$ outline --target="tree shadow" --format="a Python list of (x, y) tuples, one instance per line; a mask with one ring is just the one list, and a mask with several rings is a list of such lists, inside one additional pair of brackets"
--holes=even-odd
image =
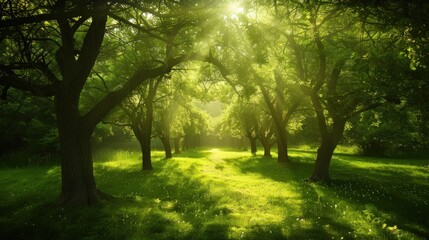
[(245, 174), (248, 173), (257, 173), (267, 178), (280, 182), (298, 181), (303, 180), (310, 175), (311, 171), (310, 170), (313, 166), (312, 162), (308, 161), (308, 159), (304, 157), (290, 157), (292, 163), (288, 164), (284, 164), (278, 163), (276, 159), (272, 158), (268, 158), (261, 156), (255, 156), (251, 157), (243, 157), (244, 161), (231, 161), (230, 164), (231, 164)]
[[(173, 159), (159, 160), (154, 162), (155, 171), (143, 172), (138, 169), (120, 168), (113, 167), (108, 169), (95, 165), (96, 180), (99, 188), (116, 197), (113, 201), (104, 202), (100, 205), (87, 208), (65, 209), (53, 207), (52, 203), (47, 201), (38, 202), (24, 212), (15, 214), (25, 208), (25, 204), (32, 201), (32, 196), (23, 197), (18, 199), (12, 205), (2, 206), (4, 210), (9, 209), (2, 222), (10, 221), (0, 228), (0, 239), (78, 239), (91, 238), (95, 236), (100, 239), (128, 239), (132, 238), (143, 239), (192, 239), (196, 236), (200, 239), (228, 239), (229, 225), (214, 221), (221, 208), (217, 205), (218, 197), (210, 194), (207, 187), (197, 179), (192, 177), (192, 166), (188, 169), (180, 169), (179, 165)], [(229, 214), (225, 210), (223, 214)]]
[[(282, 224), (259, 225), (253, 226), (252, 230), (243, 237), (245, 239), (330, 239), (334, 236), (336, 237), (347, 236), (354, 231), (352, 226), (348, 222), (343, 222), (330, 212), (331, 209), (326, 209), (320, 202), (321, 195), (315, 190), (313, 185), (305, 181), (311, 172), (313, 165), (308, 157), (295, 156), (291, 158), (292, 163), (288, 165), (278, 164), (275, 159), (269, 159), (262, 157), (254, 157), (239, 161), (230, 161), (231, 164), (244, 174), (258, 174), (268, 179), (278, 182), (288, 184), (291, 189), (295, 189), (299, 197), (298, 202), (288, 208), (284, 197), (271, 197), (270, 203), (284, 209)], [(316, 213), (319, 214), (319, 218), (314, 219)]]
[(390, 226), (396, 225), (400, 228), (416, 234), (419, 236), (429, 238), (429, 222), (427, 218), (429, 214), (429, 205), (427, 201), (429, 194), (428, 187), (423, 188), (411, 183), (402, 183), (395, 181), (377, 181), (372, 177), (363, 178), (361, 177), (351, 177), (349, 178), (334, 179), (326, 186), (335, 192), (337, 196), (351, 202), (369, 207), (365, 213), (369, 219), (380, 222), (380, 225), (384, 223)]
[[(340, 235), (351, 238), (350, 232), (354, 232), (353, 226), (336, 219), (334, 215), (330, 214), (328, 206), (322, 206), (317, 210), (321, 191), (332, 198), (324, 201), (333, 201), (338, 198), (358, 206), (369, 206), (370, 210), (366, 208), (362, 210), (363, 214), (374, 214), (367, 217), (369, 221), (384, 221), (379, 223), (380, 227), (384, 222), (389, 226), (397, 225), (401, 228), (422, 237), (428, 237), (428, 227), (429, 223), (427, 219), (429, 212), (428, 202), (429, 196), (428, 186), (417, 185), (409, 182), (410, 176), (405, 173), (401, 174), (385, 169), (366, 171), (349, 171), (354, 167), (343, 164), (334, 164), (332, 171), (336, 172), (335, 177), (329, 184), (321, 185), (315, 185), (304, 181), (315, 165), (307, 157), (294, 156), (292, 165), (285, 167), (261, 157), (254, 157), (244, 161), (231, 163), (243, 173), (256, 173), (275, 181), (294, 184), (304, 202), (301, 206), (303, 216), (297, 217), (293, 215), (286, 218), (285, 222), (293, 222), (295, 217), (300, 220), (306, 218), (306, 211), (310, 217), (315, 211), (320, 211), (320, 219), (312, 219), (313, 227), (303, 229), (297, 226), (289, 230), (291, 239), (306, 239), (310, 238), (323, 239), (331, 238), (332, 234)], [(382, 174), (386, 175), (384, 181), (379, 181)], [(397, 179), (405, 179), (404, 183), (398, 183)], [(314, 186), (318, 186), (319, 191), (314, 190)], [(272, 202), (278, 202), (282, 204), (280, 199)], [(389, 232), (383, 234), (389, 236)], [(371, 211), (376, 213), (367, 213)], [(362, 175), (355, 175), (357, 173)]]

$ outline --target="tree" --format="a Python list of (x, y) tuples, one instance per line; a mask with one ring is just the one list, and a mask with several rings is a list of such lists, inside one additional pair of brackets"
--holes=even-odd
[(201, 109), (193, 104), (188, 102), (185, 113), (186, 119), (183, 124), (183, 131), (184, 135), (183, 144), (183, 148), (184, 150), (192, 148), (198, 146), (197, 141), (198, 143), (198, 137), (208, 130), (209, 115)]
[(364, 155), (373, 156), (383, 156), (386, 154), (394, 154), (401, 151), (411, 151), (415, 152), (420, 150), (422, 142), (419, 135), (419, 129), (418, 118), (416, 112), (406, 106), (405, 102), (398, 105), (389, 104), (363, 113), (352, 122), (350, 129), (346, 132), (346, 136), (354, 142), (358, 144)]
[[(152, 33), (157, 29), (152, 29), (150, 25), (138, 25), (125, 19), (129, 14), (127, 3), (131, 4), (140, 17), (153, 20), (148, 23), (160, 23), (162, 18), (182, 19), (191, 14), (192, 9), (187, 6), (177, 4), (160, 6), (156, 3), (134, 4), (130, 1), (123, 4), (114, 2), (110, 5), (104, 0), (71, 3), (61, 0), (50, 2), (41, 4), (37, 2), (20, 5), (22, 2), (11, 2), (2, 12), (7, 15), (0, 22), (0, 26), (2, 30), (1, 41), (2, 54), (0, 58), (0, 84), (4, 86), (2, 95), (6, 95), (7, 91), (10, 87), (30, 92), (40, 97), (54, 97), (56, 117), (59, 134), (62, 185), (60, 197), (58, 203), (64, 206), (77, 206), (95, 204), (107, 196), (97, 189), (93, 173), (91, 149), (91, 135), (96, 125), (118, 104), (144, 81), (162, 76), (170, 72), (173, 67), (184, 61), (189, 61), (189, 55), (182, 52), (172, 52), (171, 48), (167, 47), (165, 59), (161, 62), (153, 62), (150, 66), (142, 64), (138, 66), (138, 70), (112, 91), (106, 94), (84, 112), (80, 108), (79, 100), (101, 50), (107, 24), (113, 26), (115, 22), (107, 20), (108, 14), (118, 22), (130, 25), (138, 31), (146, 32), (148, 39), (158, 37)], [(151, 10), (150, 4), (156, 4), (158, 11)], [(168, 14), (176, 11), (180, 14)], [(179, 11), (185, 7), (187, 11)]]
[[(62, 172), (62, 190), (59, 202), (62, 205), (84, 205), (98, 202), (104, 195), (97, 190), (93, 174), (90, 144), (90, 136), (97, 122), (93, 112), (83, 116), (79, 115), (79, 95), (88, 77), (98, 55), (104, 35), (107, 19), (107, 1), (98, 1), (88, 7), (93, 14), (84, 16), (80, 13), (74, 14), (80, 6), (67, 6), (64, 1), (59, 1), (54, 5), (50, 6), (50, 12), (32, 16), (27, 16), (28, 12), (22, 10), (19, 5), (10, 5), (7, 12), (9, 16), (9, 20), (2, 20), (2, 27), (7, 26), (6, 31), (16, 30), (2, 40), (3, 51), (0, 82), (5, 88), (12, 87), (31, 92), (36, 95), (46, 97), (54, 97), (59, 137)], [(28, 19), (36, 23), (29, 25), (20, 25), (20, 21), (24, 21)], [(72, 14), (80, 20), (70, 20), (62, 15)], [(45, 26), (44, 20), (52, 20), (56, 20), (54, 25)], [(78, 30), (83, 31), (87, 34), (77, 34)], [(45, 16), (49, 19), (37, 20)], [(13, 57), (14, 52), (19, 52)], [(99, 13), (95, 14), (96, 8)], [(90, 23), (87, 22), (91, 16)]]
[[(290, 94), (290, 90), (294, 88), (290, 84), (288, 89), (285, 84), (280, 73), (274, 73), (275, 87), (272, 91), (268, 91), (266, 86), (262, 83), (259, 83), (258, 85), (261, 91), (270, 114), (273, 120), (278, 151), (278, 162), (283, 163), (289, 163), (287, 136), (287, 131), (286, 129), (293, 115), (297, 109), (299, 105), (299, 96), (294, 96)], [(271, 96), (269, 92), (274, 92), (273, 97)], [(286, 101), (286, 96), (289, 98)]]
[(166, 159), (174, 157), (172, 156), (171, 140), (173, 139), (174, 143), (174, 149), (176, 154), (180, 153), (180, 141), (183, 134), (184, 112), (183, 106), (187, 98), (186, 94), (186, 90), (180, 74), (172, 74), (172, 75), (168, 82), (164, 82), (160, 87), (159, 93), (155, 102), (154, 132), (155, 136), (159, 138), (163, 145)]
[(358, 17), (350, 11), (338, 6), (312, 2), (283, 7), (286, 17), (277, 19), (285, 22), (284, 36), (293, 59), (296, 77), (300, 82), (301, 88), (309, 97), (315, 112), (321, 140), (318, 150), (314, 171), (309, 179), (313, 181), (326, 181), (330, 180), (329, 169), (330, 163), (334, 150), (343, 136), (345, 125), (351, 118), (388, 101), (397, 101), (397, 96), (391, 94), (391, 87), (385, 87), (383, 81), (399, 82), (401, 74), (394, 75), (395, 67), (402, 65), (400, 59), (395, 54), (395, 44), (389, 39), (387, 34), (376, 29), (367, 29), (367, 31), (360, 31)]
[(249, 101), (242, 100), (238, 100), (229, 105), (225, 112), (222, 120), (223, 124), (222, 123), (223, 132), (228, 132), (234, 137), (240, 138), (244, 136), (249, 139), (250, 146), (250, 150), (252, 154), (256, 154), (257, 150), (257, 140), (259, 137), (259, 130), (261, 126), (259, 124), (258, 118), (260, 111), (256, 105)]
[(264, 111), (265, 114), (261, 115), (260, 114), (259, 125), (260, 125), (259, 132), (259, 138), (264, 149), (264, 157), (271, 157), (271, 148), (275, 145), (276, 141), (275, 142), (274, 136), (275, 130), (273, 124), (272, 117)]
[(162, 78), (162, 76), (156, 79), (151, 79), (144, 84), (130, 97), (126, 103), (121, 106), (123, 110), (130, 121), (129, 125), (140, 144), (142, 155), (142, 170), (152, 170), (151, 151), (151, 147), (152, 129), (154, 114), (154, 103), (157, 90)]

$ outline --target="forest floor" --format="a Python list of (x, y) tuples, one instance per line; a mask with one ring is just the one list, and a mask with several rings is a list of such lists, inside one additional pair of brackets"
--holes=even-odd
[(290, 150), (292, 165), (277, 164), (275, 157), (265, 158), (259, 155), (253, 156), (249, 153), (222, 149), (199, 149), (175, 155), (173, 159), (163, 159), (163, 152), (153, 152), (154, 171), (142, 172), (139, 151), (111, 150), (97, 150), (94, 155), (94, 172), (99, 189), (116, 197), (113, 201), (103, 203), (99, 206), (77, 209), (64, 209), (52, 208), (51, 204), (60, 193), (60, 168), (56, 166), (37, 166), (21, 168), (0, 167), (0, 239), (429, 239), (429, 159), (400, 159), (363, 157), (351, 154), (335, 154), (332, 163), (331, 174), (333, 181), (328, 184), (315, 184), (304, 181), (311, 174), (316, 153), (300, 149)]

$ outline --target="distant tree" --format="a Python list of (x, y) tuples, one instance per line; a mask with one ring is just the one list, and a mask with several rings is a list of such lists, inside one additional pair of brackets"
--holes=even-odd
[(142, 155), (142, 170), (152, 170), (151, 151), (152, 128), (154, 116), (154, 103), (158, 87), (161, 82), (162, 77), (155, 79), (151, 79), (137, 89), (127, 100), (122, 103), (121, 108), (124, 111), (129, 122), (129, 125), (140, 144)]
[(254, 103), (243, 100), (238, 100), (229, 105), (225, 111), (222, 121), (223, 122), (222, 127), (223, 131), (228, 133), (234, 137), (240, 138), (244, 136), (249, 140), (250, 146), (250, 150), (252, 154), (256, 154), (257, 150), (257, 140), (259, 139), (260, 125), (258, 120), (260, 109)]
[(264, 149), (264, 157), (271, 157), (271, 148), (275, 145), (276, 141), (274, 137), (275, 131), (274, 125), (273, 124), (272, 117), (268, 114), (264, 112), (263, 113), (265, 114), (260, 115), (259, 122), (260, 127), (258, 136)]
[(283, 163), (288, 163), (290, 162), (288, 154), (287, 128), (293, 115), (296, 111), (300, 103), (300, 92), (295, 90), (296, 95), (292, 93), (295, 86), (286, 84), (281, 73), (274, 70), (274, 84), (269, 91), (266, 85), (260, 81), (261, 77), (257, 75), (256, 76), (259, 80), (258, 84), (273, 122), (277, 144), (278, 152), (278, 162)]
[(192, 103), (186, 104), (184, 117), (185, 117), (183, 124), (183, 133), (184, 133), (182, 149), (186, 150), (198, 146), (199, 138), (204, 133), (208, 130), (209, 115), (201, 109)]
[(346, 131), (346, 137), (358, 144), (364, 155), (375, 156), (382, 156), (386, 154), (394, 154), (400, 151), (411, 151), (415, 152), (420, 150), (422, 141), (419, 134), (419, 127), (417, 115), (411, 109), (407, 109), (405, 105), (401, 104), (402, 105), (385, 105), (376, 109), (362, 113), (360, 117), (351, 122), (350, 129)]
[(183, 124), (185, 124), (186, 118), (184, 115), (184, 111), (183, 106), (186, 105), (186, 101), (190, 99), (186, 94), (186, 89), (179, 74), (173, 74), (168, 82), (164, 82), (160, 87), (154, 103), (154, 135), (160, 139), (164, 148), (165, 154), (165, 158), (173, 158), (172, 152), (171, 141), (173, 141), (175, 153), (180, 153), (180, 141), (184, 134), (183, 131)]
[[(258, 18), (257, 15), (250, 17), (243, 13), (236, 18), (225, 18), (225, 25), (230, 26), (227, 31), (219, 36), (213, 36), (219, 38), (219, 44), (214, 52), (220, 56), (218, 58), (222, 66), (216, 65), (221, 71), (224, 79), (233, 89), (236, 94), (243, 98), (250, 98), (256, 95), (262, 95), (266, 106), (267, 112), (271, 117), (278, 150), (278, 162), (289, 162), (287, 150), (287, 126), (293, 114), (296, 110), (299, 104), (299, 99), (302, 93), (296, 89), (297, 85), (290, 81), (286, 75), (288, 71), (278, 67), (281, 61), (282, 55), (277, 53), (282, 51), (280, 46), (282, 43), (278, 42), (278, 32), (273, 26), (270, 32), (271, 25), (269, 17), (265, 18)], [(272, 5), (264, 6), (262, 11), (264, 15), (269, 12)], [(231, 37), (230, 29), (234, 29), (235, 38)], [(257, 11), (258, 6), (249, 6), (254, 8), (248, 11)]]

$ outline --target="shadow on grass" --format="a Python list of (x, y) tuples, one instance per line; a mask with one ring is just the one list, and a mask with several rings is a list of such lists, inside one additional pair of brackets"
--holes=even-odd
[[(2, 210), (9, 210), (3, 212), (0, 219), (1, 223), (0, 234), (0, 239), (82, 239), (86, 238), (113, 239), (228, 239), (229, 225), (213, 221), (222, 209), (217, 207), (218, 198), (209, 194), (207, 187), (200, 183), (198, 179), (192, 178), (192, 168), (180, 169), (173, 159), (159, 160), (154, 162), (155, 171), (149, 172), (142, 172), (137, 169), (109, 168), (111, 169), (95, 168), (97, 182), (99, 188), (117, 198), (111, 202), (106, 202), (101, 205), (88, 208), (67, 210), (56, 208), (46, 201), (35, 202), (31, 208), (25, 209), (26, 203), (32, 203), (31, 195), (20, 198), (12, 204), (1, 206)], [(223, 214), (229, 214), (225, 210)], [(41, 193), (44, 189), (39, 189)]]
[[(320, 218), (312, 220), (313, 227), (305, 228), (296, 227), (290, 230), (292, 239), (300, 239), (300, 236), (305, 236), (310, 238), (325, 239), (329, 238), (334, 234), (351, 237), (348, 233), (353, 232), (353, 226), (340, 221), (335, 215), (330, 214), (329, 203), (340, 199), (356, 206), (363, 206), (361, 212), (370, 222), (381, 225), (385, 223), (389, 226), (397, 225), (401, 228), (422, 237), (429, 238), (429, 222), (427, 218), (429, 214), (429, 186), (416, 184), (410, 181), (411, 176), (406, 173), (401, 173), (385, 168), (375, 170), (361, 169), (353, 169), (353, 166), (343, 163), (334, 163), (331, 170), (335, 173), (335, 177), (330, 184), (324, 185), (306, 183), (303, 179), (309, 176), (314, 166), (313, 160), (309, 157), (295, 156), (291, 158), (293, 163), (289, 166), (278, 165), (274, 160), (259, 157), (255, 157), (233, 163), (242, 173), (256, 173), (275, 181), (295, 184), (296, 188), (304, 202), (301, 206), (304, 215), (296, 218), (300, 220), (310, 217), (314, 218), (315, 213), (319, 214)], [(320, 203), (320, 191), (324, 195), (325, 203)], [(295, 216), (290, 216), (284, 221), (293, 222)], [(387, 236), (392, 236), (387, 233), (381, 232)], [(318, 187), (318, 191), (313, 190)]]
[[(243, 174), (258, 174), (268, 179), (287, 184), (299, 194), (299, 203), (289, 207), (283, 197), (275, 197), (270, 199), (271, 204), (280, 207), (284, 209), (282, 224), (266, 225), (255, 225), (250, 232), (243, 238), (247, 239), (330, 239), (334, 236), (350, 238), (350, 233), (354, 231), (350, 223), (341, 220), (320, 202), (321, 195), (315, 190), (314, 185), (304, 181), (309, 175), (313, 167), (311, 158), (305, 157), (295, 156), (291, 158), (292, 164), (286, 165), (277, 163), (276, 159), (270, 159), (257, 156), (255, 157), (229, 162), (235, 167), (240, 170)], [(300, 209), (296, 211), (291, 212), (291, 209)]]
[(299, 156), (290, 157), (292, 163), (286, 164), (278, 163), (275, 158), (269, 158), (261, 156), (254, 156), (252, 157), (245, 157), (241, 158), (241, 161), (231, 161), (231, 164), (237, 168), (243, 173), (257, 173), (267, 178), (280, 182), (299, 181), (303, 180), (307, 177), (310, 176), (312, 168), (314, 164), (305, 157), (297, 157)]
[[(334, 179), (327, 187), (331, 190), (339, 197), (358, 204), (364, 205), (367, 208), (363, 211), (370, 220), (391, 226), (396, 225), (400, 228), (416, 234), (422, 237), (429, 238), (429, 222), (427, 217), (429, 214), (429, 188), (408, 183), (401, 182), (393, 180), (387, 184), (381, 182), (377, 182), (375, 177), (368, 176), (365, 178), (360, 178), (354, 177), (338, 179)], [(394, 178), (393, 174), (391, 177)]]

